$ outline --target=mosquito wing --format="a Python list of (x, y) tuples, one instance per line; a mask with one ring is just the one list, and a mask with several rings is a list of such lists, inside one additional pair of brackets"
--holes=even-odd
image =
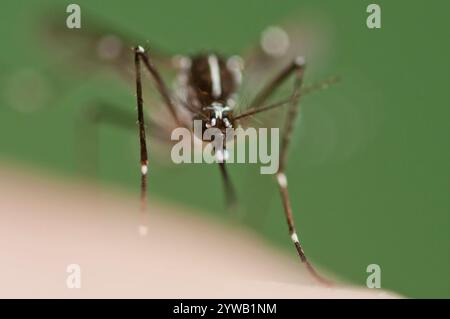
[[(237, 114), (246, 112), (257, 94), (268, 83), (299, 56), (306, 57), (309, 70), (311, 64), (315, 67), (315, 60), (320, 59), (326, 45), (326, 32), (310, 23), (296, 23), (283, 24), (278, 26), (269, 26), (262, 32), (258, 44), (244, 52), (243, 59), (243, 75), (239, 101), (237, 109)], [(293, 92), (293, 77), (284, 82), (266, 102), (267, 106), (281, 102), (279, 107), (246, 117), (241, 120), (244, 126), (269, 127), (281, 127), (285, 117), (284, 113), (289, 100)], [(337, 81), (336, 77), (330, 77), (319, 83), (310, 84), (307, 78), (303, 87), (307, 93), (323, 88)]]
[(61, 57), (58, 62), (62, 64), (73, 64), (77, 66), (86, 66), (90, 68), (82, 68), (83, 72), (93, 72), (104, 66), (111, 67), (130, 80), (133, 76), (133, 57), (132, 48), (137, 45), (141, 45), (151, 53), (153, 59), (158, 65), (163, 67), (172, 68), (171, 55), (164, 53), (142, 37), (123, 30), (119, 30), (106, 21), (96, 18), (94, 22), (83, 18), (83, 27), (79, 29), (71, 29), (65, 26), (65, 21), (58, 20), (52, 17), (59, 16), (48, 14), (40, 29), (48, 45)]

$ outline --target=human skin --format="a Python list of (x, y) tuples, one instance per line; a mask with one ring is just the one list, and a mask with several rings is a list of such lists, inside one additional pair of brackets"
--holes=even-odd
[[(104, 189), (82, 182), (70, 182), (29, 171), (0, 165), (0, 298), (252, 298), (391, 298), (397, 296), (382, 290), (351, 286), (337, 281), (333, 287), (326, 287), (312, 279), (294, 255), (278, 251), (258, 236), (239, 226), (224, 223), (186, 209), (152, 199), (145, 217), (138, 211), (138, 199), (116, 189)], [(67, 267), (72, 264), (80, 265), (80, 289), (67, 287), (68, 276)], [(143, 223), (147, 224), (146, 235), (143, 235)]]

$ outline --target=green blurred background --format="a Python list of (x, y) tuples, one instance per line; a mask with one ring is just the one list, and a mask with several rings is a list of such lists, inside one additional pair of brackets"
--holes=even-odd
[[(305, 98), (301, 124), (297, 129), (288, 170), (293, 205), (300, 234), (307, 252), (315, 263), (354, 283), (365, 285), (367, 265), (374, 263), (382, 267), (382, 287), (413, 297), (450, 297), (450, 220), (449, 117), (448, 83), (450, 47), (448, 22), (450, 3), (443, 1), (375, 1), (382, 7), (382, 30), (369, 30), (366, 26), (366, 7), (371, 1), (356, 0), (334, 1), (300, 0), (146, 1), (76, 1), (84, 10), (100, 14), (115, 25), (155, 42), (172, 52), (191, 52), (198, 48), (218, 49), (225, 53), (237, 53), (257, 42), (261, 31), (267, 26), (286, 21), (296, 22), (315, 17), (331, 30), (330, 47), (321, 68), (309, 70), (307, 82), (338, 73), (344, 80), (336, 87)], [(134, 94), (130, 87), (106, 71), (82, 81), (71, 79), (69, 72), (55, 84), (49, 77), (55, 70), (49, 70), (56, 57), (43, 47), (34, 30), (42, 8), (47, 5), (60, 11), (64, 20), (67, 1), (3, 1), (1, 5), (0, 34), (3, 45), (0, 51), (0, 156), (2, 161), (40, 168), (52, 173), (74, 177), (80, 175), (74, 148), (75, 123), (81, 108), (89, 99), (100, 97), (134, 109)], [(198, 208), (226, 222), (231, 219), (223, 207), (222, 185), (217, 167), (201, 165), (175, 167), (156, 161), (151, 169), (150, 196)], [(287, 233), (278, 192), (272, 179), (258, 174), (256, 166), (233, 165), (230, 170), (242, 201), (243, 223), (256, 230), (271, 243), (294, 255)], [(100, 181), (123, 186), (133, 192), (138, 192), (138, 147), (135, 133), (104, 127), (101, 131)], [(18, 88), (31, 90), (20, 94)]]

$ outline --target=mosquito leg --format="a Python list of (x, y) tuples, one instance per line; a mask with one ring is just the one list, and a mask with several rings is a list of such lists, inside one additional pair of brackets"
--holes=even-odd
[(147, 145), (146, 147), (145, 126), (143, 108), (142, 85), (141, 79), (140, 56), (139, 49), (136, 49), (134, 59), (135, 64), (136, 84), (137, 110), (139, 131), (140, 151), (141, 175), (140, 190), (141, 188), (141, 208), (143, 212), (146, 208), (147, 202), (147, 182), (148, 162)]
[(145, 135), (145, 127), (143, 109), (142, 84), (141, 75), (141, 60), (152, 77), (156, 84), (158, 91), (178, 126), (182, 126), (173, 103), (170, 96), (169, 91), (163, 81), (161, 76), (150, 60), (144, 49), (140, 46), (134, 48), (134, 58), (135, 66), (136, 84), (137, 106), (139, 131), (140, 145), (141, 169), (141, 204), (142, 210), (145, 210), (147, 199), (147, 183), (148, 161), (147, 149)]
[[(148, 71), (152, 77), (156, 84), (157, 89), (173, 118), (178, 126), (183, 126), (182, 123), (178, 117), (175, 106), (172, 101), (170, 96), (169, 91), (162, 78), (160, 74), (154, 66), (152, 62), (149, 57), (141, 46), (137, 46), (139, 47), (134, 48), (136, 64), (139, 68), (141, 59), (145, 67)], [(140, 81), (140, 72), (139, 74), (139, 83)]]
[(237, 199), (234, 187), (233, 186), (229, 177), (228, 171), (227, 171), (225, 162), (219, 162), (219, 166), (222, 178), (224, 184), (226, 200), (226, 205), (228, 209), (233, 210), (236, 208), (237, 204)]
[(296, 63), (294, 90), (292, 94), (292, 100), (287, 112), (285, 125), (282, 137), (279, 169), (276, 175), (277, 182), (279, 187), (288, 226), (289, 233), (301, 260), (306, 266), (310, 273), (319, 281), (330, 286), (331, 282), (319, 275), (315, 269), (308, 260), (300, 243), (298, 235), (295, 226), (289, 196), (287, 178), (285, 174), (285, 170), (287, 161), (287, 154), (293, 131), (296, 117), (297, 117), (299, 110), (298, 104), (301, 96), (301, 87), (303, 80), (305, 66), (304, 61), (302, 64)]
[(278, 183), (286, 216), (289, 232), (298, 254), (301, 260), (306, 266), (311, 275), (319, 281), (325, 284), (330, 285), (333, 283), (319, 275), (315, 269), (308, 260), (301, 245), (295, 228), (294, 221), (290, 204), (288, 189), (287, 184), (287, 180), (286, 176), (284, 172), (278, 172), (276, 178), (277, 176), (277, 183)]
[(228, 158), (228, 154), (226, 146), (226, 135), (223, 135), (223, 141), (221, 141), (222, 145), (222, 149), (216, 149), (216, 159), (219, 165), (220, 170), (222, 179), (224, 184), (225, 198), (226, 202), (226, 206), (228, 210), (235, 210), (237, 206), (237, 200), (236, 193), (228, 173), (226, 165), (226, 162)]
[(267, 84), (253, 100), (250, 104), (248, 108), (257, 108), (262, 106), (265, 102), (276, 90), (280, 85), (284, 83), (286, 79), (295, 72), (303, 72), (304, 58), (302, 57), (298, 57), (284, 69)]
[(296, 230), (291, 206), (289, 196), (287, 180), (285, 173), (287, 158), (287, 153), (292, 134), (294, 128), (295, 120), (299, 110), (297, 105), (299, 102), (301, 85), (302, 85), (305, 66), (304, 58), (299, 57), (264, 87), (262, 91), (256, 96), (249, 108), (253, 109), (257, 108), (263, 104), (270, 96), (290, 75), (294, 74), (295, 78), (294, 89), (290, 99), (285, 125), (282, 135), (280, 157), (279, 169), (276, 175), (277, 184), (278, 184), (290, 236), (294, 244), (300, 258), (314, 278), (323, 283), (330, 284), (328, 280), (320, 276), (314, 268), (309, 262), (302, 247)]

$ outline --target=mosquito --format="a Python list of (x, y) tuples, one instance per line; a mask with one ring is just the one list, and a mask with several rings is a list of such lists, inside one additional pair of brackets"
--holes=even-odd
[[(238, 93), (245, 68), (242, 58), (236, 56), (226, 57), (216, 52), (204, 52), (187, 56), (178, 55), (161, 58), (160, 52), (146, 48), (142, 45), (137, 45), (125, 54), (117, 54), (122, 42), (119, 37), (107, 35), (103, 32), (99, 32), (92, 39), (104, 60), (125, 60), (133, 58), (132, 74), (136, 93), (137, 118), (140, 152), (140, 189), (141, 207), (144, 211), (147, 206), (147, 180), (150, 167), (146, 134), (147, 126), (154, 127), (158, 135), (171, 134), (157, 121), (144, 115), (144, 96), (142, 74), (146, 71), (155, 84), (156, 91), (175, 126), (192, 129), (194, 120), (201, 120), (203, 128), (218, 128), (225, 136), (227, 128), (237, 128), (243, 121), (261, 113), (281, 108), (287, 108), (286, 115), (282, 129), (279, 168), (275, 175), (275, 180), (278, 187), (290, 237), (301, 261), (313, 277), (322, 283), (330, 285), (331, 281), (319, 275), (306, 256), (298, 235), (293, 216), (288, 187), (288, 180), (285, 172), (288, 160), (288, 153), (299, 109), (300, 100), (305, 94), (325, 88), (339, 80), (336, 76), (306, 88), (302, 86), (306, 68), (306, 59), (302, 56), (295, 56), (273, 76), (267, 80), (259, 92), (254, 95), (244, 110), (237, 112), (236, 108)], [(225, 157), (218, 162), (224, 186), (227, 205), (232, 206), (236, 200), (236, 195), (227, 170), (227, 161)], [(166, 84), (157, 66), (162, 61), (175, 61), (177, 73), (177, 84), (173, 90)], [(95, 116), (96, 120), (120, 123), (122, 114), (111, 108), (106, 107), (99, 109)], [(278, 89), (293, 77), (293, 86), (289, 96), (275, 103), (267, 103)], [(279, 48), (284, 43), (274, 41)]]

